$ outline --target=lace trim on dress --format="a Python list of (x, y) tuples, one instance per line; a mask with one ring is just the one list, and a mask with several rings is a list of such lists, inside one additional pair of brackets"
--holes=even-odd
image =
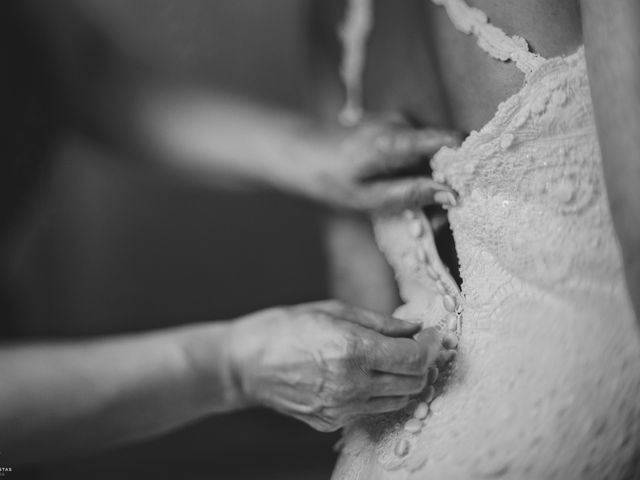
[(346, 126), (353, 126), (361, 121), (363, 113), (363, 90), (362, 86), (366, 55), (366, 46), (374, 21), (372, 0), (349, 0), (344, 23), (340, 27), (339, 34), (343, 47), (343, 56), (340, 71), (341, 78), (346, 90), (345, 104), (339, 116), (340, 122)]
[[(334, 479), (429, 478), (622, 478), (640, 451), (638, 411), (633, 401), (640, 391), (640, 359), (633, 315), (625, 290), (622, 264), (609, 212), (595, 128), (583, 46), (571, 55), (545, 59), (530, 52), (525, 41), (508, 35), (488, 23), (486, 15), (458, 0), (431, 0), (445, 7), (456, 27), (477, 37), (481, 48), (497, 59), (513, 61), (525, 74), (523, 88), (500, 104), (494, 116), (480, 131), (471, 133), (459, 148), (442, 148), (432, 159), (433, 179), (451, 186), (460, 193), (458, 205), (449, 211), (463, 282), (462, 294), (454, 291), (432, 245), (430, 226), (420, 211), (374, 219), (377, 242), (395, 271), (404, 304), (395, 315), (431, 325), (458, 304), (464, 307), (458, 357), (448, 372), (441, 372), (429, 393), (418, 399), (429, 405), (427, 416), (417, 415), (413, 405), (395, 414), (363, 419), (346, 428), (343, 454), (334, 475)], [(452, 301), (439, 301), (453, 292)]]
[[(366, 45), (374, 25), (373, 0), (349, 0), (344, 21), (339, 30), (339, 36), (343, 46), (343, 56), (340, 68), (340, 75), (346, 90), (345, 103), (339, 117), (341, 124), (352, 127), (361, 121), (363, 114), (363, 77), (366, 59)], [(511, 61), (528, 76), (540, 68), (546, 59), (535, 53), (531, 52), (527, 40), (517, 35), (510, 36), (501, 29), (491, 24), (487, 16), (482, 10), (470, 6), (463, 0), (432, 0), (433, 3), (444, 7), (453, 24), (459, 31), (476, 36), (479, 47), (493, 58), (504, 62)]]
[(474, 34), (477, 38), (479, 47), (492, 57), (503, 62), (512, 61), (524, 74), (529, 74), (538, 69), (545, 59), (539, 55), (530, 51), (527, 41), (518, 35), (509, 36), (501, 29), (491, 24), (484, 12), (474, 7), (470, 7), (464, 0), (432, 0), (434, 4), (443, 6), (455, 27), (465, 34)]

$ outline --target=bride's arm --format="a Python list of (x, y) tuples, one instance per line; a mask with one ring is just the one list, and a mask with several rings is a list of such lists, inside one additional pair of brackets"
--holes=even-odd
[(636, 318), (640, 317), (640, 3), (636, 0), (582, 0), (583, 29), (589, 74), (600, 144), (603, 157), (603, 165), (609, 201), (615, 227), (622, 249), (629, 292), (636, 311)]

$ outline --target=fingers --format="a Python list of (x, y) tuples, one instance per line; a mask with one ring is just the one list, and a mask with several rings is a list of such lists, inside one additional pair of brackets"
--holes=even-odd
[(455, 147), (461, 143), (461, 135), (454, 131), (430, 128), (426, 129), (414, 129), (405, 123), (391, 122), (379, 122), (372, 124), (364, 125), (357, 135), (358, 141), (348, 143), (350, 153), (355, 162), (357, 175), (362, 179), (381, 177), (408, 171), (427, 171), (426, 166), (428, 159), (444, 146)]
[(373, 372), (371, 375), (371, 380), (369, 388), (371, 397), (400, 396), (416, 394), (420, 392), (426, 387), (427, 379), (426, 375), (411, 376), (405, 375), (397, 375), (379, 372)]
[(438, 203), (443, 205), (452, 206), (456, 205), (456, 197), (451, 189), (429, 178), (421, 177), (413, 177), (400, 179), (375, 181), (363, 186), (363, 207), (370, 210), (398, 210), (407, 208), (414, 209), (430, 204)]
[(344, 319), (375, 331), (383, 335), (391, 337), (411, 337), (420, 331), (422, 325), (399, 319), (368, 311), (356, 309), (349, 309), (351, 310)]
[(363, 402), (353, 403), (345, 407), (340, 414), (340, 426), (352, 422), (358, 418), (363, 416), (394, 412), (405, 408), (411, 400), (410, 396), (406, 395), (391, 395), (387, 396), (381, 396), (369, 398)]
[(400, 129), (397, 128), (387, 133), (380, 134), (376, 140), (376, 146), (381, 153), (401, 159), (410, 156), (416, 155), (431, 156), (444, 146), (453, 147), (458, 146), (461, 141), (460, 135), (454, 131), (435, 129), (431, 129), (433, 128), (418, 130), (407, 127)]
[(444, 146), (457, 146), (460, 142), (460, 137), (456, 132), (432, 129), (416, 130), (406, 127), (399, 129), (398, 127), (376, 132), (373, 142), (376, 154), (372, 155), (365, 155), (356, 160), (360, 161), (359, 171), (360, 177), (364, 179), (392, 175), (396, 173), (409, 170), (416, 171), (427, 171), (426, 166), (428, 159)]
[(428, 367), (432, 366), (437, 359), (440, 352), (443, 338), (441, 332), (434, 327), (428, 327), (415, 336), (415, 340), (426, 355), (426, 362)]
[(406, 407), (410, 400), (408, 396), (391, 396), (387, 397), (378, 397), (368, 400), (363, 406), (361, 413), (367, 415), (394, 412)]
[(352, 307), (343, 304), (339, 302), (331, 301), (322, 304), (335, 318), (347, 321), (375, 331), (383, 335), (391, 337), (411, 337), (420, 331), (421, 324), (399, 319), (378, 313)]
[(426, 350), (425, 346), (412, 339), (384, 337), (380, 335), (373, 334), (368, 338), (364, 339), (366, 347), (366, 368), (374, 371), (413, 376), (420, 376), (426, 374), (428, 367), (428, 360), (435, 354)]

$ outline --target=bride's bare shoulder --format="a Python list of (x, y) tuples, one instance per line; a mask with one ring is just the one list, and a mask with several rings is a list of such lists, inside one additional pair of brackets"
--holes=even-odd
[[(475, 39), (456, 31), (443, 9), (429, 0), (408, 0), (401, 2), (374, 0), (375, 24), (368, 47), (364, 86), (366, 108), (370, 111), (399, 110), (414, 118), (418, 123), (443, 126), (452, 126), (467, 130), (483, 125), (491, 116), (499, 102), (520, 88), (522, 81), (520, 73), (512, 66), (493, 61), (477, 47)], [(571, 53), (582, 43), (582, 36), (578, 0), (465, 0), (470, 4), (486, 12), (492, 22), (510, 34), (517, 34), (528, 40), (532, 49), (544, 57), (551, 57)], [(345, 12), (346, 0), (314, 0), (311, 12), (312, 60), (316, 83), (332, 85), (335, 98), (341, 96), (341, 87), (337, 73), (341, 50), (336, 33)]]
[(467, 0), (467, 3), (484, 11), (494, 24), (498, 25), (510, 34), (516, 34), (527, 39), (532, 49), (544, 57), (552, 57), (572, 52), (582, 41), (579, 0), (511, 0), (507, 3), (502, 0)]

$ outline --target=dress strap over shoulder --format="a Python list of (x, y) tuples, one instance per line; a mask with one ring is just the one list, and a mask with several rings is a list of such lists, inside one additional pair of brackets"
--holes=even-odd
[(486, 14), (479, 9), (468, 5), (464, 0), (432, 0), (435, 4), (443, 6), (455, 27), (462, 32), (476, 36), (479, 47), (495, 59), (502, 61), (513, 61), (518, 68), (526, 74), (530, 74), (538, 68), (546, 59), (530, 51), (527, 41), (519, 36), (509, 36), (501, 29), (491, 24)]

